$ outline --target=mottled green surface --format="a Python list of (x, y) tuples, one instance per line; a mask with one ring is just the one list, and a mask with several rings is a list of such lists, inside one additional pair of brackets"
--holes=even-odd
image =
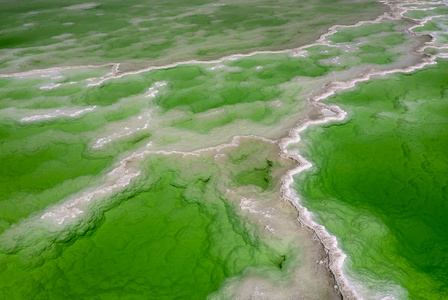
[[(19, 248), (7, 256), (1, 254), (0, 288), (3, 298), (59, 299), (63, 298), (128, 299), (200, 299), (217, 290), (224, 278), (241, 273), (247, 266), (262, 268), (263, 272), (280, 271), (290, 249), (279, 244), (271, 246), (257, 236), (257, 227), (246, 223), (234, 211), (234, 207), (223, 195), (223, 188), (238, 185), (259, 185), (267, 177), (271, 178), (273, 165), (281, 166), (285, 163), (270, 155), (272, 146), (253, 141), (245, 143), (229, 152), (230, 163), (224, 167), (206, 155), (200, 158), (182, 158), (178, 156), (152, 156), (141, 166), (147, 175), (125, 193), (118, 198), (119, 206), (96, 217), (95, 226), (88, 231), (79, 233), (78, 237), (72, 236), (63, 240), (55, 240), (50, 253), (48, 249), (29, 257), (26, 253), (33, 249)], [(258, 165), (264, 166), (264, 157), (270, 157), (270, 164), (258, 175)], [(43, 253), (47, 253), (39, 261), (35, 258)]]
[[(216, 64), (187, 65), (142, 73), (108, 81), (100, 85), (87, 87), (88, 79), (106, 75), (108, 69), (70, 70), (50, 73), (45, 77), (32, 75), (21, 78), (0, 78), (0, 107), (12, 109), (2, 115), (0, 131), (2, 140), (0, 156), (3, 162), (1, 173), (0, 213), (3, 220), (2, 230), (12, 223), (78, 190), (93, 177), (106, 168), (117, 154), (152, 140), (151, 136), (157, 133), (159, 127), (151, 126), (146, 130), (133, 133), (130, 137), (120, 138), (105, 149), (91, 150), (92, 141), (104, 132), (106, 125), (121, 122), (130, 122), (130, 117), (141, 114), (146, 109), (162, 108), (157, 115), (164, 120), (161, 126), (170, 126), (204, 134), (240, 119), (246, 119), (255, 123), (274, 125), (284, 116), (303, 111), (307, 104), (297, 95), (305, 86), (295, 78), (317, 78), (331, 71), (347, 69), (362, 62), (353, 60), (358, 57), (371, 58), (379, 64), (385, 64), (390, 61), (380, 61), (382, 56), (395, 56), (393, 48), (398, 43), (413, 43), (404, 37), (404, 33), (391, 33), (377, 37), (371, 37), (372, 42), (364, 44), (359, 50), (341, 55), (337, 47), (321, 46), (308, 47), (306, 57), (292, 57), (286, 54), (262, 54)], [(27, 123), (19, 122), (21, 117), (37, 114), (45, 115), (47, 108), (51, 114), (62, 108), (85, 109), (95, 105), (100, 108), (77, 118), (61, 117)], [(388, 22), (372, 32), (372, 25), (366, 25), (357, 29), (357, 38), (403, 25), (403, 22)], [(342, 29), (333, 36), (341, 41), (350, 42), (354, 39), (351, 29)], [(165, 85), (156, 89), (160, 92), (154, 97), (146, 97), (148, 90), (163, 81)], [(180, 110), (186, 113), (170, 118), (163, 117), (165, 113), (172, 110)], [(328, 65), (327, 61), (336, 58), (341, 60), (335, 65)], [(207, 116), (200, 115), (218, 108), (222, 110)], [(382, 46), (379, 52), (373, 45), (381, 42)], [(52, 84), (62, 84), (54, 89), (46, 88)], [(58, 192), (57, 184), (61, 184), (62, 191)], [(54, 192), (43, 192), (54, 187)], [(71, 180), (70, 184), (62, 184), (67, 180)], [(175, 140), (181, 138), (176, 134)]]
[(306, 147), (300, 151), (315, 164), (315, 169), (299, 179), (296, 187), (304, 197), (304, 204), (316, 213), (320, 222), (340, 238), (342, 248), (349, 254), (349, 267), (359, 274), (366, 272), (375, 278), (392, 280), (404, 287), (412, 299), (443, 299), (448, 297), (448, 240), (446, 232), (447, 225), (448, 193), (448, 134), (446, 128), (448, 121), (448, 61), (440, 60), (438, 66), (406, 75), (395, 75), (361, 84), (353, 91), (342, 93), (325, 101), (339, 105), (350, 113), (349, 120), (320, 128), (312, 127), (302, 135)]
[[(421, 58), (411, 51), (428, 39), (409, 35), (405, 30), (415, 23), (408, 20), (384, 20), (352, 27), (340, 27), (323, 43), (294, 51), (235, 57), (210, 63), (187, 62), (111, 79), (111, 63), (120, 63), (119, 72), (191, 59), (207, 60), (249, 51), (285, 49), (311, 43), (334, 24), (352, 24), (377, 17), (385, 7), (377, 1), (239, 1), (227, 0), (216, 3), (205, 1), (106, 1), (81, 6), (71, 1), (0, 1), (0, 223), (0, 299), (177, 299), (232, 298), (239, 293), (238, 285), (249, 278), (264, 286), (265, 281), (286, 292), (293, 269), (307, 266), (298, 277), (310, 279), (306, 296), (335, 295), (332, 282), (325, 285), (316, 279), (316, 261), (307, 261), (300, 243), (311, 244), (265, 225), (258, 216), (269, 219), (272, 210), (254, 211), (256, 204), (279, 197), (280, 176), (293, 164), (278, 157), (278, 148), (269, 142), (255, 139), (191, 154), (191, 151), (230, 143), (236, 135), (254, 135), (273, 140), (285, 135), (299, 121), (324, 117), (318, 108), (305, 101), (335, 82), (357, 78), (372, 68), (384, 70), (409, 66)], [(305, 197), (303, 203), (316, 215), (316, 220), (337, 236), (346, 255), (345, 271), (364, 291), (405, 298), (442, 299), (447, 297), (447, 259), (446, 219), (447, 179), (446, 135), (447, 63), (440, 59), (439, 64), (414, 73), (372, 80), (323, 102), (339, 104), (348, 112), (348, 119), (337, 124), (309, 128), (298, 147), (316, 166), (311, 172), (301, 174), (294, 185)], [(435, 35), (437, 39), (427, 53), (445, 53), (447, 24), (442, 15), (413, 30), (418, 33)], [(99, 68), (55, 69), (6, 77), (8, 73), (55, 66), (110, 64)], [(407, 12), (406, 17), (421, 18), (446, 13), (446, 4), (430, 5), (434, 10)], [(261, 295), (255, 287), (249, 294), (255, 298)], [(251, 197), (250, 204), (238, 202)], [(288, 215), (295, 220), (295, 210)]]
[(70, 0), (54, 2), (29, 0), (20, 2), (9, 0), (2, 0), (0, 16), (2, 20), (0, 40), (0, 68), (7, 72), (62, 65), (93, 64), (116, 62), (126, 62), (124, 68), (136, 68), (145, 65), (196, 58), (206, 59), (220, 57), (224, 54), (244, 52), (262, 49), (276, 49), (295, 46), (311, 41), (333, 24), (349, 24), (376, 15), (382, 6), (375, 1), (330, 1), (314, 0), (310, 2), (296, 1), (283, 1), (279, 6), (277, 2), (268, 0), (246, 1), (225, 0), (217, 2), (197, 0), (180, 3), (172, 0), (156, 1), (133, 0), (129, 1), (96, 1), (92, 7), (67, 9), (71, 6), (81, 4)]

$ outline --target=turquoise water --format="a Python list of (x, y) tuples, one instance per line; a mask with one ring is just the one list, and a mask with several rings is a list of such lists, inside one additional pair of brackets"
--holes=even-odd
[(224, 1), (217, 3), (202, 1), (179, 2), (115, 1), (89, 3), (30, 1), (2, 1), (0, 33), (0, 295), (0, 299), (252, 299), (350, 299), (354, 298), (443, 299), (448, 297), (446, 214), (447, 185), (447, 89), (447, 3), (418, 1), (409, 4), (369, 1)]

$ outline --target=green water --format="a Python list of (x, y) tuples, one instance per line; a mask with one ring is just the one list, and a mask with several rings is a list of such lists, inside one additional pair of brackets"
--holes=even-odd
[[(406, 31), (418, 21), (389, 18), (352, 27), (336, 27), (334, 32), (317, 44), (312, 43), (333, 24), (354, 24), (361, 20), (373, 20), (387, 8), (377, 1), (231, 1), (117, 1), (91, 3), (0, 0), (0, 140), (0, 299), (318, 299), (339, 299), (341, 295), (328, 266), (328, 256), (313, 232), (297, 222), (297, 211), (280, 197), (281, 177), (298, 163), (281, 155), (276, 142), (301, 122), (324, 119), (329, 110), (308, 101), (339, 82), (357, 78), (372, 70), (391, 70), (417, 64), (423, 58), (413, 51), (429, 37), (411, 35)], [(448, 63), (442, 57), (435, 64), (409, 74), (394, 74), (360, 83), (356, 87), (321, 101), (329, 105), (340, 105), (347, 113), (346, 120), (326, 125), (313, 125), (301, 134), (301, 142), (291, 146), (313, 163), (313, 170), (297, 174), (293, 186), (317, 222), (338, 238), (340, 247), (347, 256), (343, 268), (355, 290), (366, 299), (378, 299), (381, 294), (406, 299), (442, 299), (448, 297), (446, 218), (447, 180), (447, 75)], [(431, 10), (411, 9), (404, 16), (417, 19), (438, 15), (412, 31), (436, 37), (425, 53), (446, 55), (446, 3), (410, 4)], [(222, 58), (227, 55), (266, 50), (282, 50), (309, 44), (289, 51)], [(211, 62), (180, 62), (189, 59), (204, 60), (219, 59)], [(119, 64), (118, 75), (112, 64)], [(83, 66), (59, 69), (53, 67)]]
[(447, 279), (448, 275), (448, 239), (445, 231), (448, 221), (446, 217), (448, 193), (448, 158), (447, 154), (448, 138), (446, 127), (448, 120), (448, 61), (440, 60), (437, 67), (432, 67), (406, 75), (395, 75), (361, 84), (355, 90), (330, 98), (326, 102), (340, 105), (352, 116), (346, 121), (319, 128), (312, 127), (302, 135), (305, 145), (300, 151), (315, 164), (315, 169), (297, 180), (296, 186), (304, 197), (304, 204), (315, 212), (321, 222), (333, 233), (340, 237), (342, 247), (349, 255), (349, 267), (360, 274), (367, 272), (375, 277), (392, 280), (404, 287), (412, 299), (445, 299), (448, 295)]
[[(190, 158), (155, 156), (145, 161), (142, 167), (147, 175), (118, 199), (117, 206), (96, 217), (94, 228), (78, 233), (77, 239), (70, 235), (63, 240), (55, 240), (40, 253), (26, 254), (27, 249), (15, 251), (2, 259), (1, 288), (3, 298), (59, 299), (68, 298), (120, 299), (203, 298), (217, 290), (225, 278), (240, 273), (248, 266), (256, 266), (266, 272), (280, 272), (289, 250), (283, 246), (272, 246), (258, 237), (256, 227), (246, 223), (237, 216), (232, 205), (217, 187), (221, 185), (243, 185), (265, 183), (263, 187), (267, 188), (265, 179), (270, 176), (274, 164), (279, 167), (284, 163), (277, 159), (260, 173), (256, 164), (265, 165), (261, 159), (269, 155), (269, 146), (256, 142), (246, 142), (243, 149), (230, 150), (231, 163), (221, 171), (210, 157)], [(245, 177), (245, 182), (241, 184), (240, 177), (252, 171), (254, 175)]]

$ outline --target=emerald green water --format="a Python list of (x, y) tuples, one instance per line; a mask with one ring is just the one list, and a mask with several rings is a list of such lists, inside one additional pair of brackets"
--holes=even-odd
[(406, 288), (411, 299), (445, 299), (448, 295), (447, 277), (448, 240), (445, 230), (448, 221), (446, 217), (448, 193), (448, 157), (446, 151), (448, 140), (446, 128), (448, 117), (447, 93), (448, 89), (448, 61), (439, 59), (437, 66), (405, 75), (393, 75), (361, 84), (353, 91), (342, 93), (325, 101), (339, 105), (352, 115), (347, 121), (308, 129), (302, 136), (305, 146), (300, 151), (314, 163), (315, 169), (308, 174), (300, 175), (296, 187), (304, 197), (304, 204), (317, 214), (319, 221), (340, 238), (342, 248), (350, 256), (348, 267), (361, 274), (368, 271), (373, 277), (391, 280)]
[[(225, 278), (240, 273), (248, 266), (256, 266), (266, 272), (280, 272), (282, 263), (295, 258), (285, 257), (289, 247), (272, 246), (258, 237), (256, 226), (246, 223), (236, 214), (232, 205), (216, 188), (220, 185), (245, 184), (257, 184), (271, 174), (270, 168), (262, 173), (256, 172), (243, 183), (239, 181), (240, 175), (257, 169), (257, 164), (247, 164), (247, 161), (264, 163), (259, 159), (268, 154), (269, 146), (253, 142), (244, 144), (244, 150), (232, 150), (228, 155), (233, 158), (227, 174), (237, 174), (227, 178), (210, 157), (190, 158), (155, 156), (145, 161), (142, 166), (147, 175), (118, 199), (118, 206), (97, 217), (94, 227), (87, 231), (78, 233), (78, 238), (70, 237), (47, 246), (40, 260), (35, 261), (38, 253), (28, 256), (25, 248), (2, 257), (1, 290), (4, 298), (60, 299), (64, 298), (127, 299), (193, 298), (200, 299), (217, 290)], [(277, 160), (276, 165), (281, 166), (282, 162)]]
[[(279, 145), (290, 129), (310, 121), (323, 121), (337, 110), (324, 105), (338, 105), (348, 113), (344, 121), (311, 126), (300, 134), (301, 141), (288, 147), (313, 162), (313, 169), (296, 175), (292, 186), (314, 219), (338, 239), (338, 245), (347, 256), (342, 269), (357, 294), (368, 300), (390, 295), (399, 299), (443, 299), (448, 297), (446, 215), (447, 183), (447, 96), (446, 3), (417, 2), (403, 6), (412, 8), (402, 18), (397, 15), (355, 26), (334, 27), (331, 34), (314, 43), (330, 26), (374, 19), (388, 8), (377, 1), (230, 1), (117, 1), (90, 3), (0, 0), (0, 170), (0, 299), (332, 299), (349, 298), (329, 267), (333, 262), (314, 232), (297, 221), (298, 211), (283, 198), (282, 175), (297, 166), (297, 161), (286, 157)], [(322, 100), (322, 106), (308, 101), (343, 82), (359, 78), (372, 70), (398, 73), (374, 78)], [(438, 63), (404, 75), (396, 70), (420, 63), (419, 45), (430, 42), (429, 36), (410, 35), (408, 30), (420, 20), (428, 20), (411, 31), (435, 37), (423, 52), (439, 56)], [(241, 55), (253, 51), (265, 51), (247, 56)]]

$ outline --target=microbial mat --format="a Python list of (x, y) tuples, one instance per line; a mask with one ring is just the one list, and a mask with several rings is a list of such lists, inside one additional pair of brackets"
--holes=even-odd
[(81, 2), (71, 1), (0, 0), (0, 299), (404, 299), (448, 299), (448, 93), (448, 1), (303, 0), (207, 1), (142, 0)]

